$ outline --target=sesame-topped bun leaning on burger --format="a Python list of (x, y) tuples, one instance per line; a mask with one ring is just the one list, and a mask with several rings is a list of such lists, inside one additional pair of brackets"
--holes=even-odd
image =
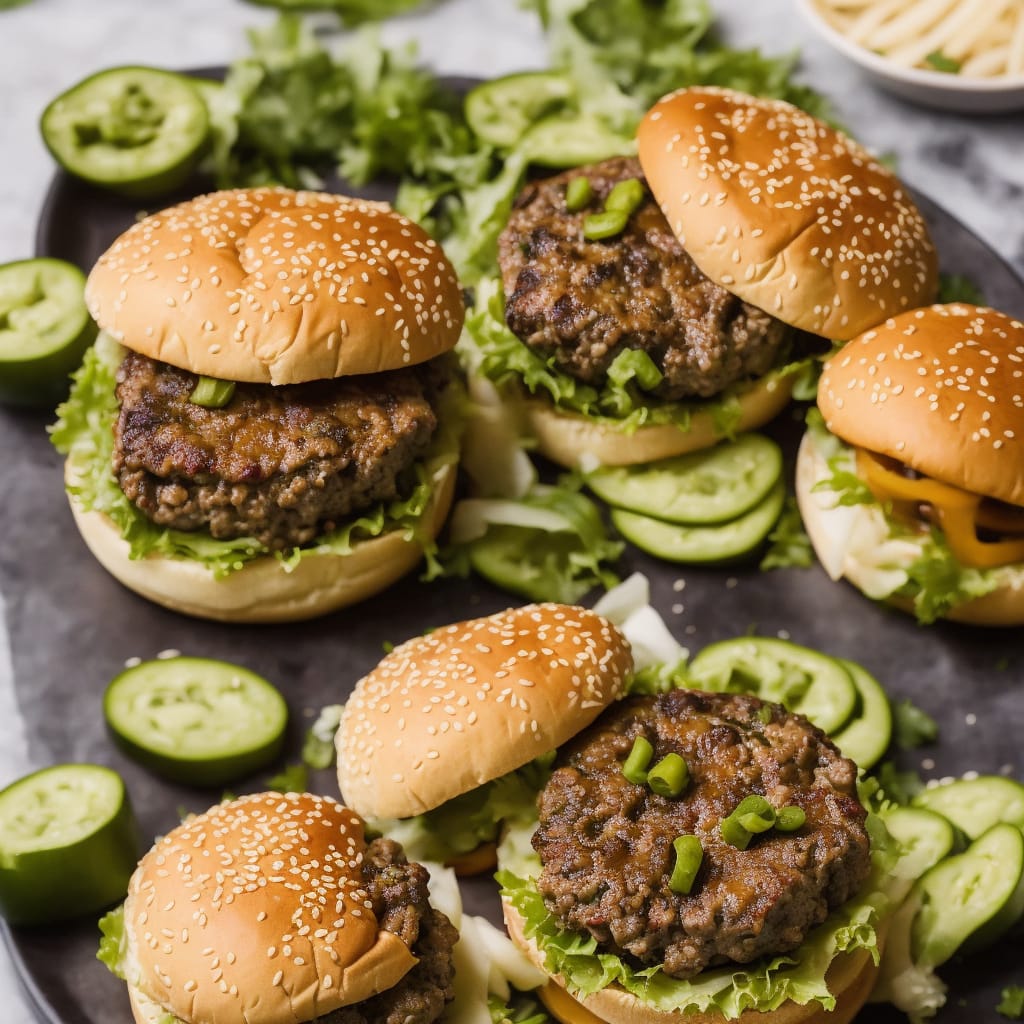
[(834, 579), (846, 578), (870, 597), (911, 609), (926, 623), (940, 616), (981, 625), (1024, 625), (1024, 323), (992, 309), (954, 304), (934, 306), (899, 315), (853, 340), (828, 361), (817, 396), (821, 416), (810, 419), (798, 460), (797, 492), (805, 525), (823, 566)]
[(102, 330), (53, 429), (54, 442), (67, 455), (66, 480), (77, 524), (95, 557), (122, 583), (153, 601), (196, 616), (239, 621), (278, 621), (319, 615), (377, 592), (411, 569), (433, 542), (450, 505), (458, 453), (460, 391), (448, 353), (459, 337), (464, 313), (461, 291), (443, 251), (421, 229), (385, 205), (329, 194), (264, 188), (208, 194), (144, 219), (125, 232), (101, 258), (88, 278), (86, 302)]
[(502, 821), (531, 808), (554, 750), (577, 733), (623, 693), (633, 668), (629, 643), (612, 623), (585, 608), (555, 604), (540, 604), (516, 608), (482, 618), (449, 625), (395, 647), (371, 673), (358, 682), (343, 711), (337, 737), (339, 786), (345, 803), (366, 818), (370, 826), (397, 839), (416, 857), (452, 864), (459, 874), (472, 874), (494, 867), (494, 845)]
[(361, 820), (332, 800), (306, 794), (263, 793), (236, 799), (185, 821), (156, 843), (134, 872), (122, 913), (106, 917), (101, 957), (126, 983), (137, 1024), (401, 1024), (406, 1021), (429, 1024), (440, 1019), (453, 995), (453, 948), (459, 936), (447, 917), (429, 904), (426, 869), (407, 860), (399, 844), (385, 840), (366, 842)]
[(567, 466), (595, 460), (607, 466), (641, 463), (711, 446), (728, 434), (757, 427), (774, 417), (789, 400), (799, 371), (823, 340), (845, 340), (897, 313), (934, 300), (937, 287), (937, 257), (922, 216), (895, 177), (848, 137), (790, 104), (711, 87), (693, 87), (666, 96), (644, 117), (638, 132), (639, 160), (617, 158), (526, 185), (500, 240), (501, 286), (484, 284), (468, 326), (480, 350), (481, 370), (520, 402), (542, 453)]

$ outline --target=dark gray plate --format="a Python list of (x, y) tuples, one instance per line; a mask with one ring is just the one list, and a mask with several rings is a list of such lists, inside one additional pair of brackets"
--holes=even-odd
[[(237, 661), (267, 676), (286, 693), (292, 712), (288, 757), (295, 761), (310, 715), (323, 704), (343, 700), (355, 681), (378, 661), (384, 641), (399, 641), (435, 625), (494, 611), (512, 603), (507, 595), (476, 581), (447, 581), (426, 587), (412, 578), (360, 606), (310, 623), (278, 627), (223, 626), (188, 619), (153, 606), (120, 587), (93, 559), (79, 538), (64, 497), (60, 459), (43, 431), (50, 416), (0, 411), (0, 453), (7, 480), (0, 512), (0, 579), (12, 648), (15, 694), (25, 720), (33, 762), (93, 761), (114, 766), (126, 780), (145, 837), (155, 836), (177, 823), (180, 809), (203, 810), (220, 795), (165, 784), (121, 756), (107, 740), (101, 710), (100, 693), (130, 656), (151, 657), (164, 649)], [(642, 570), (652, 581), (653, 599), (679, 638), (693, 649), (752, 630), (765, 635), (787, 635), (797, 642), (860, 661), (880, 678), (894, 698), (910, 697), (941, 721), (941, 738), (935, 748), (897, 756), (903, 766), (920, 768), (924, 757), (935, 763), (923, 774), (936, 777), (968, 771), (1022, 773), (1021, 738), (1024, 734), (1024, 654), (1019, 633), (942, 625), (927, 629), (866, 600), (846, 585), (832, 584), (819, 569), (782, 571), (677, 569), (629, 549), (620, 571)], [(124, 987), (94, 960), (98, 934), (93, 919), (70, 925), (4, 931), (10, 952), (41, 1021), (51, 1024), (132, 1024)], [(38, 255), (62, 257), (87, 268), (138, 213), (137, 206), (57, 174), (38, 225)], [(993, 1019), (1001, 986), (1023, 982), (1024, 945), (1018, 935), (985, 954), (943, 969), (952, 994), (940, 1022), (958, 1024)], [(1024, 283), (979, 239), (934, 203), (919, 197), (949, 272), (967, 274), (984, 285), (990, 303), (1024, 317)], [(475, 912), (497, 914), (496, 890), (490, 881), (471, 884), (466, 901)], [(785, 419), (777, 428), (792, 455), (798, 435), (795, 419)], [(902, 1020), (890, 1010), (871, 1007), (858, 1021)], [(336, 782), (327, 771), (312, 781), (313, 788), (336, 794)], [(259, 789), (265, 779), (252, 779), (237, 792)], [(387, 197), (390, 190), (382, 185), (372, 197)]]

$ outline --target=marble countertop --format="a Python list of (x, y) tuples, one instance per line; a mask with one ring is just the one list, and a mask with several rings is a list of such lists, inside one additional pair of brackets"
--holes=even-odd
[[(0, 12), (0, 263), (33, 256), (36, 220), (54, 167), (37, 131), (38, 114), (56, 93), (98, 68), (125, 63), (188, 67), (224, 64), (245, 51), (244, 27), (269, 22), (271, 13), (238, 0), (176, 0), (160, 4), (123, 0), (35, 0), (24, 6)], [(903, 179), (953, 212), (1024, 276), (1024, 114), (995, 117), (959, 116), (915, 107), (879, 91), (808, 32), (791, 0), (771, 0), (755, 5), (743, 0), (713, 0), (726, 38), (735, 45), (756, 46), (773, 53), (802, 49), (805, 80), (831, 97), (844, 123), (871, 149), (895, 156)], [(426, 14), (399, 19), (383, 29), (389, 44), (416, 39), (423, 62), (449, 74), (490, 75), (545, 65), (546, 56), (535, 18), (520, 10), (515, 0), (447, 0)], [(37, 765), (25, 743), (12, 691), (9, 648), (4, 617), (0, 617), (0, 786)], [(18, 989), (7, 956), (0, 954), (0, 998), (5, 1024), (30, 1024), (33, 1018)]]

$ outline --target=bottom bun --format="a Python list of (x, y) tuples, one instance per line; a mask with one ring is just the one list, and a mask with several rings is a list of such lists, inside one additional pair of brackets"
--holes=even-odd
[[(686, 1013), (661, 1011), (644, 1004), (641, 999), (614, 985), (579, 1000), (565, 992), (563, 979), (556, 976), (540, 992), (540, 997), (554, 1017), (564, 1024), (721, 1024), (728, 1020), (718, 1011)], [(866, 1001), (877, 977), (877, 969), (869, 952), (864, 949), (840, 954), (832, 962), (825, 976), (829, 989), (836, 998), (835, 1010), (827, 1011), (817, 1003), (802, 1005), (789, 1001), (772, 1011), (744, 1010), (735, 1020), (745, 1024), (849, 1024)], [(503, 900), (503, 912), (508, 931), (513, 941), (539, 969), (544, 970), (544, 957), (535, 942), (525, 935), (524, 921), (515, 908)]]
[[(603, 466), (620, 466), (647, 463), (711, 447), (724, 439), (711, 413), (694, 406), (688, 430), (672, 424), (643, 426), (630, 433), (614, 427), (613, 421), (594, 419), (582, 414), (563, 411), (541, 399), (525, 397), (521, 399), (526, 425), (540, 452), (553, 461), (569, 468), (576, 468), (584, 461), (595, 459)], [(794, 383), (793, 375), (768, 374), (738, 395), (740, 417), (734, 429), (737, 433), (754, 429), (772, 420), (791, 400)]]
[[(304, 620), (331, 612), (379, 593), (414, 568), (422, 556), (422, 547), (399, 530), (355, 543), (349, 554), (323, 553), (304, 557), (289, 571), (272, 554), (258, 558), (226, 577), (218, 578), (199, 562), (156, 555), (131, 560), (128, 545), (111, 519), (99, 512), (82, 510), (71, 496), (71, 508), (82, 537), (99, 563), (125, 587), (166, 608), (199, 618), (242, 623), (268, 623)], [(445, 465), (436, 472), (431, 500), (423, 515), (432, 537), (439, 534), (453, 500), (457, 466)]]
[[(829, 492), (817, 493), (813, 490), (817, 483), (831, 478), (832, 472), (810, 433), (806, 433), (801, 443), (796, 468), (796, 495), (803, 523), (820, 562), (833, 579), (845, 578), (859, 590), (871, 597), (869, 577), (872, 569), (858, 560), (843, 544), (850, 530), (845, 527), (835, 528), (838, 517), (856, 514), (850, 509), (835, 509)], [(992, 592), (953, 607), (944, 613), (943, 618), (967, 624), (999, 627), (1024, 625), (1024, 565), (1018, 575)], [(880, 598), (893, 606), (913, 615), (914, 608), (912, 599), (897, 595)]]

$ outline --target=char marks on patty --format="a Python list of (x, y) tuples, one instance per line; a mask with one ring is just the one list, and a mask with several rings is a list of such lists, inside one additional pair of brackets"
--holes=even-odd
[(156, 525), (182, 530), (208, 530), (215, 539), (253, 537), (271, 550), (309, 543), (336, 523), (378, 503), (400, 497), (403, 473), (426, 451), (438, 422), (432, 405), (446, 373), (437, 360), (410, 369), (288, 386), (238, 384), (229, 405), (214, 410), (189, 402), (197, 375), (128, 351), (117, 374), (120, 410), (115, 429), (114, 469), (124, 494)]
[[(865, 811), (856, 796), (856, 766), (804, 718), (749, 696), (676, 690), (660, 696), (631, 699), (604, 715), (564, 752), (539, 801), (540, 825), (533, 841), (544, 867), (537, 884), (548, 908), (567, 929), (591, 933), (604, 949), (643, 965), (663, 964), (666, 974), (687, 979), (710, 966), (784, 953), (799, 946), (809, 931), (859, 890), (871, 867)], [(806, 813), (806, 825), (791, 834), (771, 830), (755, 838), (746, 850), (738, 850), (721, 839), (719, 826), (745, 796), (761, 794), (775, 807), (797, 805)], [(638, 736), (644, 736), (655, 748), (651, 765), (673, 751), (689, 765), (690, 783), (678, 798), (662, 797), (624, 778), (622, 766)], [(690, 895), (675, 894), (667, 887), (674, 864), (673, 839), (687, 833), (700, 837), (705, 856)]]
[[(649, 191), (622, 234), (604, 241), (589, 241), (582, 236), (585, 216), (600, 211), (609, 192), (619, 181), (644, 178), (638, 160), (617, 158), (529, 184), (516, 199), (511, 217), (498, 243), (506, 301), (506, 319), (511, 330), (542, 357), (553, 360), (560, 370), (590, 385), (601, 386), (615, 357), (628, 348), (647, 352), (664, 376), (655, 393), (668, 400), (713, 396), (733, 383), (768, 372), (777, 363), (791, 333), (785, 325), (706, 278), (683, 249)], [(571, 214), (566, 208), (566, 184), (580, 175), (589, 179), (595, 196), (585, 210)]]
[(408, 862), (399, 843), (379, 838), (368, 845), (363, 871), (367, 892), (380, 927), (399, 936), (418, 959), (418, 963), (391, 989), (362, 1002), (336, 1010), (318, 1018), (319, 1024), (432, 1024), (440, 1018), (447, 1003), (454, 999), (452, 950), (458, 939), (457, 931), (444, 915), (430, 906), (427, 887), (428, 873), (421, 865)]

